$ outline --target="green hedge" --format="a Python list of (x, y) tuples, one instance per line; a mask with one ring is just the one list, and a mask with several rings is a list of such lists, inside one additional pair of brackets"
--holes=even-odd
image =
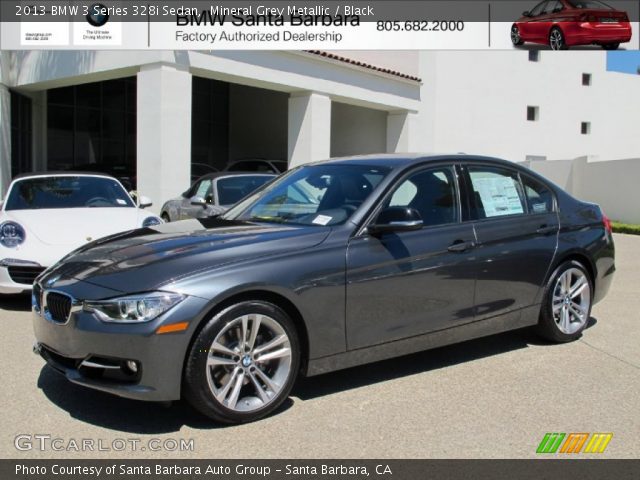
[(618, 233), (632, 234), (636, 235), (640, 235), (640, 225), (636, 224), (627, 224), (619, 222), (612, 222), (612, 226), (613, 232)]

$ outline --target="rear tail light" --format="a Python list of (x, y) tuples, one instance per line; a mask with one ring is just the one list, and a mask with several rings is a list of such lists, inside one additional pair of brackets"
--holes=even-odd
[(612, 234), (612, 223), (610, 219), (602, 211), (602, 219), (605, 230), (610, 234)]
[(587, 14), (582, 14), (581, 16), (580, 14), (579, 20), (582, 22), (597, 22), (597, 18), (593, 15)]
[(627, 14), (625, 13), (624, 13), (621, 18), (621, 21), (627, 23), (629, 22), (629, 18)]

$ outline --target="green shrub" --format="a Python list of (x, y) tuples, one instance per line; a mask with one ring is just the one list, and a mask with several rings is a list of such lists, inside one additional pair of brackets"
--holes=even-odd
[(613, 232), (618, 233), (632, 234), (636, 235), (640, 235), (640, 225), (636, 224), (628, 224), (615, 221), (611, 223), (612, 225)]

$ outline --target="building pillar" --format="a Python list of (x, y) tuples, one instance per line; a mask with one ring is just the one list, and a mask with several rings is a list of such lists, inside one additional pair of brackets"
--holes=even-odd
[(415, 133), (416, 114), (404, 111), (402, 112), (389, 112), (387, 116), (387, 153), (408, 152), (415, 150), (417, 142), (416, 131)]
[(288, 106), (288, 160), (290, 168), (309, 162), (330, 158), (331, 133), (331, 100), (327, 95), (311, 92), (306, 92), (302, 94), (292, 94), (289, 99)]
[(11, 109), (10, 105), (11, 101), (11, 95), (8, 87), (0, 82), (0, 198), (4, 198), (6, 192), (11, 179)]
[(137, 193), (150, 198), (154, 205), (149, 209), (158, 214), (164, 202), (186, 190), (190, 184), (191, 158), (192, 83), (191, 73), (163, 64), (142, 66), (137, 76)]

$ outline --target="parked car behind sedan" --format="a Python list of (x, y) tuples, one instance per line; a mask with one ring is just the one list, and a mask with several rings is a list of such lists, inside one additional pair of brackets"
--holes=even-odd
[(225, 168), (225, 171), (232, 171), (272, 173), (277, 174), (287, 171), (288, 165), (286, 161), (282, 160), (252, 159), (244, 159), (232, 162)]
[(220, 217), (185, 221), (112, 236), (76, 251), (38, 279), (33, 296), (35, 351), (72, 382), (125, 397), (145, 400), (168, 401), (186, 398), (197, 410), (220, 422), (235, 423), (255, 420), (271, 413), (286, 399), (299, 373), (310, 376), (535, 324), (541, 335), (555, 343), (579, 339), (588, 324), (592, 305), (607, 295), (615, 269), (611, 224), (597, 205), (577, 200), (536, 173), (511, 162), (464, 155), (380, 155), (330, 160), (295, 168), (235, 205)]
[(195, 181), (190, 188), (180, 196), (165, 202), (161, 210), (161, 218), (167, 222), (192, 218), (204, 218), (223, 213), (232, 205), (273, 179), (277, 175), (269, 174), (254, 174), (238, 172), (216, 172), (204, 176)]
[(523, 16), (512, 25), (511, 32), (512, 43), (517, 46), (527, 42), (549, 45), (553, 50), (563, 50), (572, 46), (596, 44), (607, 50), (616, 50), (620, 44), (631, 41), (632, 31), (628, 15), (623, 11), (618, 10), (599, 0), (546, 0), (541, 2), (529, 11), (523, 12)]
[[(137, 207), (120, 182), (111, 176), (71, 172), (29, 174), (16, 177), (10, 185), (0, 212), (0, 294), (11, 294), (31, 290), (34, 279), (47, 267), (52, 265), (66, 254), (80, 246), (97, 239), (118, 232), (161, 223), (161, 219)], [(144, 206), (151, 206), (146, 199)]]

